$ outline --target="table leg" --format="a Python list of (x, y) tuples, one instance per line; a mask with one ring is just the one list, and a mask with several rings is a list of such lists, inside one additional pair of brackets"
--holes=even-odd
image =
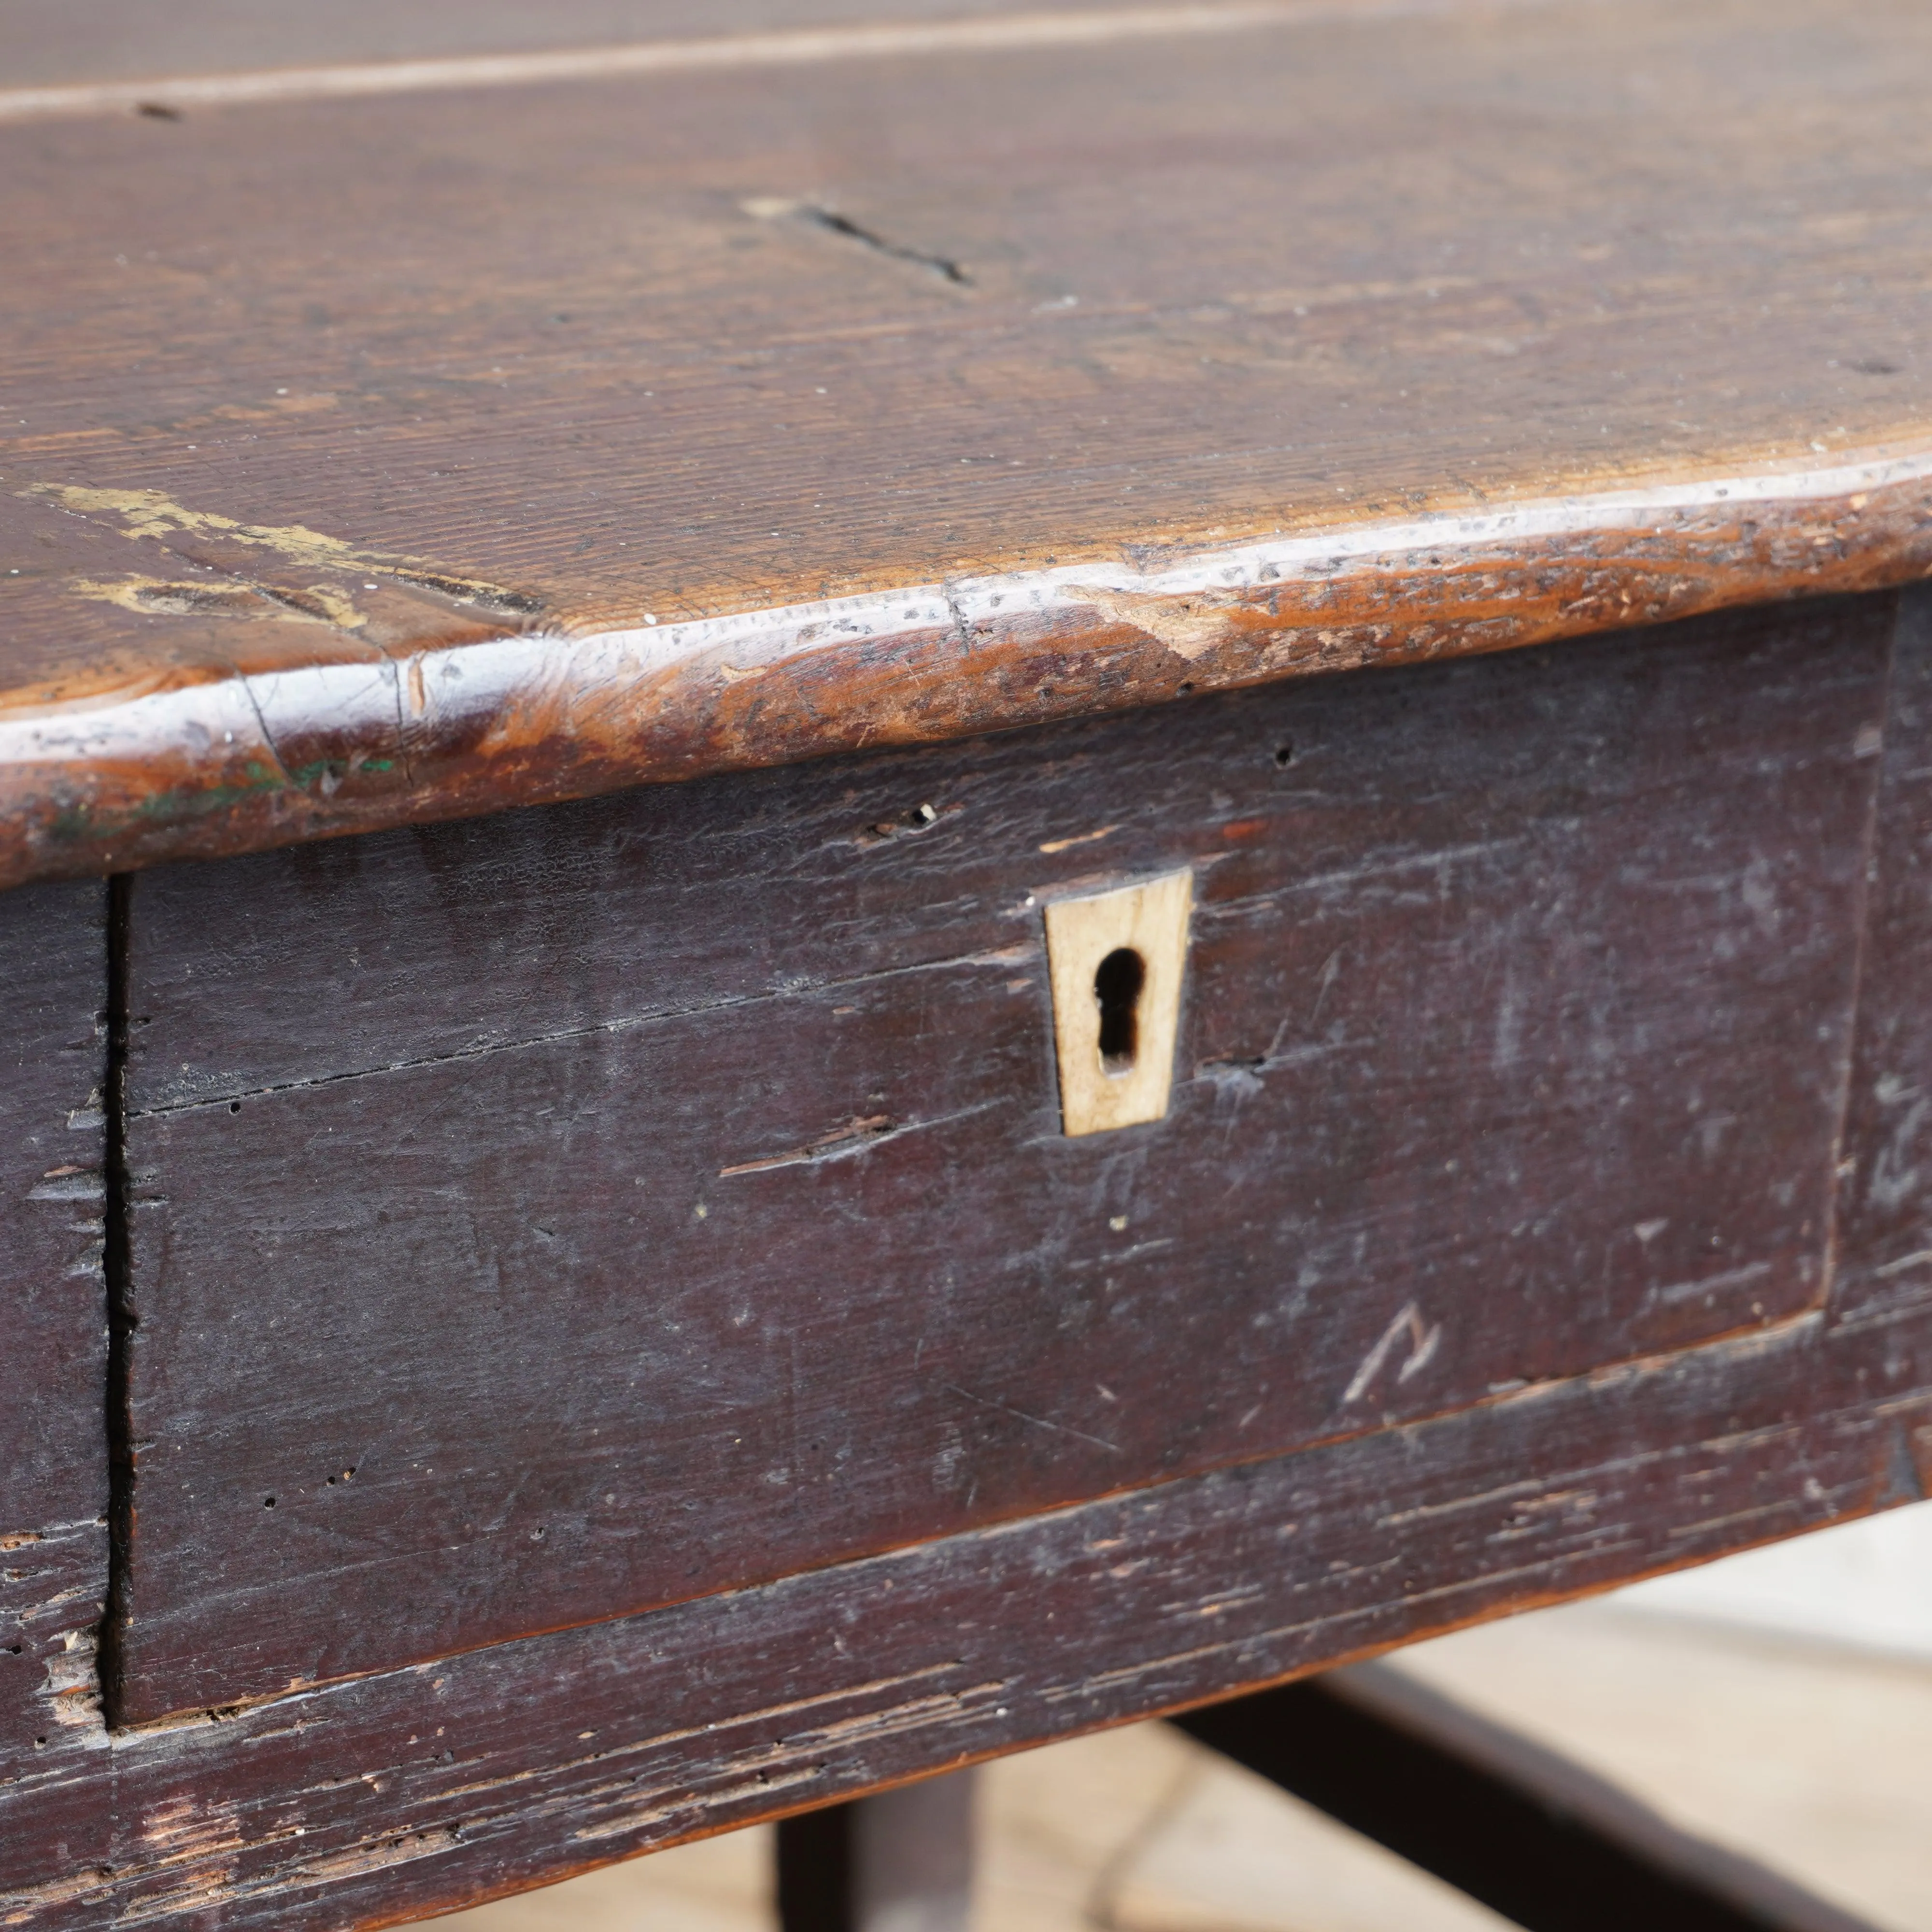
[(967, 1932), (973, 1868), (973, 1805), (976, 1773), (969, 1768), (782, 1821), (778, 1827), (777, 1904), (781, 1932)]
[(1369, 1664), (1196, 1709), (1174, 1720), (1182, 1730), (1495, 1910), (1528, 1932), (1874, 1932), (1868, 1923), (1748, 1858), (1683, 1830), (1588, 1770), (1384, 1666)]

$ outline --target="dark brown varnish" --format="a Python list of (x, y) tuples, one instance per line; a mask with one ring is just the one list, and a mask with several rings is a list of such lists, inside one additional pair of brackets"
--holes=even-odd
[[(1806, 890), (1776, 874), (1747, 902), (1795, 938), (1830, 904), (1859, 932), (1856, 1040), (1835, 1036), (1846, 1121), (1834, 1168), (1853, 1180), (1807, 1312), (1614, 1366), (1531, 1384), (1433, 1417), (1355, 1435), (628, 1617), (520, 1640), (105, 1739), (87, 1640), (100, 1596), (105, 1432), (89, 1458), (82, 1428), (44, 1504), (94, 1539), (6, 1552), (10, 1601), (41, 1605), (40, 1648), (0, 1708), (0, 1909), (28, 1932), (78, 1932), (112, 1922), (198, 1932), (328, 1932), (433, 1912), (626, 1855), (1084, 1729), (1198, 1702), (1442, 1630), (1922, 1496), (1932, 1476), (1932, 1315), (1892, 1263), (1932, 1246), (1932, 1203), (1859, 1178), (1913, 1171), (1898, 1096), (1932, 1080), (1927, 1038), (1908, 1023), (1922, 908), (1918, 790), (1932, 762), (1926, 611), (1909, 599), (1884, 669), (1884, 605), (1700, 628), (1663, 639), (1648, 725), (1628, 695), (1642, 652), (1599, 651), (1595, 676), (1616, 703), (1560, 676), (1575, 652), (1516, 660), (1526, 681), (1590, 715), (1623, 724), (1576, 772), (1540, 781), (1587, 828), (1617, 760), (1638, 760), (1666, 692), (1708, 692), (1671, 781), (1624, 791), (1630, 854), (1647, 864), (1653, 814), (1678, 826), (1677, 880), (1711, 881), (1730, 813), (1694, 809), (1701, 772), (1720, 800), (1753, 782), (1726, 748), (1749, 710), (1772, 748), (1764, 838), (1808, 854)], [(604, 943), (668, 900), (724, 894), (755, 836), (710, 844), (668, 820), (619, 850), (587, 840), (556, 875), (557, 916), (544, 922), (536, 881), (556, 853), (538, 814), (213, 868), (162, 918), (185, 871), (136, 886), (137, 1108), (255, 1106), (271, 1061), (313, 1092), (368, 1085), (368, 1042), (385, 1036), (417, 1061), (513, 1042), (548, 973), (589, 1015), (638, 1010), (636, 952)], [(930, 910), (918, 956), (940, 963), (975, 903), (836, 878), (844, 851), (960, 880), (973, 842), (934, 847), (900, 818), (808, 820), (814, 784), (853, 782), (857, 767), (746, 780), (685, 795), (715, 820), (787, 835), (819, 915), (788, 929), (739, 899), (746, 968), (705, 982), (688, 950), (653, 970), (748, 1007), (790, 955), (825, 975), (841, 922), (916, 902)], [(1348, 717), (1258, 746), (1224, 722), (1287, 694), (1168, 713), (1240, 745), (1304, 793), (1309, 881), (1334, 878), (1348, 817), (1322, 818), (1322, 770), (1348, 740)], [(1378, 853), (1420, 842), (1432, 798), (1468, 802), (1492, 776), (1499, 811), (1528, 782), (1508, 740), (1490, 737), (1483, 766), (1415, 758), (1411, 804), (1389, 774), (1360, 784)], [(71, 946), (79, 982), (50, 1037), (102, 997), (98, 901), (35, 896), (11, 952), (37, 986)], [(226, 1048), (184, 968), (217, 952), (184, 917), (226, 879), (231, 983), (291, 982), (282, 1000), (232, 999), (250, 1022)], [(1802, 772), (1778, 719), (1791, 669), (1838, 644), (1811, 734), (1824, 769)], [(18, 1378), (104, 1373), (99, 1317), (51, 1335)], [(468, 934), (502, 939), (469, 1022), (436, 988)], [(1796, 1007), (1729, 1041), (1742, 1062), (1812, 1064)], [(1445, 989), (1419, 1008), (1452, 1040), (1459, 1013), (1494, 1018), (1452, 947), (1436, 977)], [(360, 952), (340, 948), (322, 910), (415, 904)], [(274, 1318), (316, 1319), (268, 1280), (207, 1355)], [(1827, 866), (1846, 790), (1863, 799), (1857, 893)], [(1120, 833), (1135, 864), (1160, 854), (1159, 792)], [(26, 1117), (28, 1138), (67, 1118), (67, 1075)], [(462, 891), (495, 836), (498, 909)], [(1392, 912), (1440, 918), (1458, 902), (1388, 888)], [(0, 1494), (22, 1464), (11, 1408), (0, 1410)], [(1526, 1183), (1555, 1185), (1572, 1132), (1552, 1109), (1551, 1158)], [(373, 1580), (352, 1615), (380, 1624), (400, 1593)], [(1802, 1084), (1784, 1092), (1795, 1156), (1814, 1105)], [(1834, 734), (1882, 713), (1884, 743), (1853, 737), (1848, 769)], [(1544, 1061), (1550, 1100), (1582, 1076), (1559, 1054)], [(961, 778), (1018, 744), (946, 754)], [(1101, 784), (1108, 767), (1068, 760), (1064, 784)], [(40, 1253), (58, 1270), (80, 1257), (68, 1232)], [(1367, 1002), (1370, 988), (1338, 973), (1328, 998)], [(1493, 1059), (1494, 1034), (1476, 1032), (1465, 1071)], [(1502, 663), (1444, 677), (1462, 694)], [(1339, 685), (1294, 694), (1318, 714)], [(916, 784), (907, 813), (940, 791)]]
[[(95, 1646), (107, 1587), (109, 1400), (104, 1155), (108, 1082), (107, 886), (92, 882), (38, 886), (0, 897), (0, 1790), (32, 1780), (38, 1762), (100, 1725)], [(0, 1821), (0, 1899), (16, 1884), (45, 1876), (52, 1856), (48, 1843), (31, 1835), (25, 1843)], [(64, 1839), (64, 1855), (79, 1859), (106, 1831), (105, 1816), (76, 1818)]]
[(0, 1832), (19, 1889), (2, 1895), (28, 1932), (81, 1932), (119, 1916), (194, 1932), (324, 1932), (428, 1914), (655, 1846), (859, 1792), (956, 1763), (1212, 1697), (1472, 1622), (1924, 1496), (1932, 1478), (1932, 1318), (1918, 1310), (1884, 1327), (1834, 1328), (1811, 1316), (1775, 1330), (1532, 1390), (1402, 1431), (1388, 1431), (625, 1620), (490, 1648), (122, 1741), (110, 1756), (77, 1733), (32, 1781), (0, 1786)]
[[(856, 749), (932, 741), (1308, 673), (1496, 650), (1791, 596), (1894, 586), (1932, 572), (1932, 404), (1920, 347), (1932, 218), (1932, 13), (1909, 0), (1486, 6), (1311, 10), (1250, 28), (508, 86), (39, 119), (0, 113), (1, 291), (0, 883), (235, 851)], [(170, 13), (170, 60), (311, 58), (319, 16), (199, 4)], [(339, 54), (528, 44), (503, 9), (398, 3), (346, 21)], [(1295, 537), (1300, 560), (1161, 588), (1169, 566)], [(677, 627), (784, 608), (802, 613), (756, 635)], [(632, 32), (688, 32), (689, 12), (638, 10)], [(614, 10), (586, 1), (557, 17), (595, 35)], [(824, 20), (888, 10), (826, 0)], [(583, 639), (635, 630), (607, 656)], [(42, 73), (76, 71), (50, 40)]]
[[(0, 70), (0, 1923), (18, 1932), (331, 1932), (378, 1927), (1925, 1497), (1932, 1465), (1932, 442), (1923, 325), (1932, 215), (1932, 11), (1904, 0), (1316, 8), (1222, 31), (777, 59), (344, 98), (99, 94), (40, 112), (33, 83), (973, 14), (995, 0), (596, 0), (290, 9), (99, 0), (88, 35), (23, 0)], [(1196, 898), (1174, 1106), (1163, 1122), (1073, 1142), (1059, 1132), (1041, 905), (1186, 864)]]
[(1846, 1143), (1849, 1156), (1839, 1205), (1833, 1303), (1838, 1319), (1886, 1324), (1932, 1301), (1932, 1011), (1925, 997), (1928, 962), (1932, 962), (1932, 758), (1912, 758), (1909, 748), (1932, 746), (1932, 603), (1922, 596), (1905, 599), (1888, 698), (1888, 742), (1892, 747), (1876, 805), (1872, 911), (1862, 968), (1858, 1037), (1850, 1084)]
[[(119, 1717), (134, 1723), (632, 1611), (1381, 1426), (1796, 1316), (1822, 1295), (1893, 616), (1883, 598), (1245, 695), (949, 750), (808, 768), (137, 879), (130, 935), (134, 1433), (140, 1445)], [(1060, 1133), (1039, 902), (1183, 865), (1196, 875), (1190, 976), (1173, 1106), (1163, 1122), (1075, 1141)]]
[(92, 1481), (76, 1491), (74, 1472), (98, 1462), (102, 1424), (105, 1343), (104, 1127), (106, 1107), (108, 1002), (105, 884), (87, 883), (39, 887), (0, 897), (0, 1280), (7, 1285), (8, 1448), (0, 1535), (36, 1527), (76, 1507), (90, 1520), (103, 1514), (105, 1494)]

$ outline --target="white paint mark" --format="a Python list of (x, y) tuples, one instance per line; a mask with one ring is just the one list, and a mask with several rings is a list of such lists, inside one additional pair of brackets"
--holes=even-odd
[(1932, 1264), (1932, 1249), (1923, 1249), (1914, 1251), (1875, 1268), (1872, 1272), (1877, 1278), (1887, 1278)]
[(1396, 1315), (1358, 1369), (1343, 1396), (1343, 1406), (1352, 1404), (1365, 1394), (1379, 1375), (1398, 1342), (1406, 1336), (1408, 1343), (1408, 1355), (1396, 1376), (1397, 1383), (1406, 1383), (1427, 1365), (1437, 1352), (1442, 1334), (1442, 1324), (1426, 1324), (1418, 1304), (1411, 1301)]
[(1652, 1303), (1674, 1306), (1748, 1285), (1771, 1274), (1771, 1264), (1760, 1261), (1703, 1277), (1660, 1286), (1652, 1290), (1648, 1299)]

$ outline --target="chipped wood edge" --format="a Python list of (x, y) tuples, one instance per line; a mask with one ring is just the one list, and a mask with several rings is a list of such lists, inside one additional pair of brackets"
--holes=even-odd
[(1123, 544), (1111, 560), (956, 580), (713, 617), (574, 633), (496, 623), (460, 642), (342, 660), (339, 652), (261, 674), (143, 675), (120, 689), (0, 693), (0, 887), (440, 820), (847, 752), (930, 742), (1319, 673), (1492, 652), (1792, 596), (1886, 589), (1932, 574), (1932, 447), (1651, 488), (1610, 490), (1187, 550)]

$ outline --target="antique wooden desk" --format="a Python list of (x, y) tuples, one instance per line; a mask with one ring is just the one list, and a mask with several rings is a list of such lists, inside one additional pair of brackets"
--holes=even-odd
[(327, 1927), (398, 1920), (948, 1766), (1228, 1693), (1920, 1496), (1932, 1441), (1932, 405), (1925, 352), (1932, 240), (1932, 11), (1903, 4), (1068, 6), (1030, 16), (952, 0), (179, 7), (14, 7), (0, 67), (0, 1926)]

